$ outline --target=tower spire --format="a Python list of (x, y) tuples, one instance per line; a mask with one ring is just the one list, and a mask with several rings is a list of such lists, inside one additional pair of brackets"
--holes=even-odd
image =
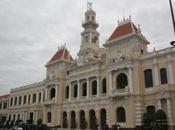
[(92, 10), (92, 2), (90, 2), (87, 0), (87, 10)]

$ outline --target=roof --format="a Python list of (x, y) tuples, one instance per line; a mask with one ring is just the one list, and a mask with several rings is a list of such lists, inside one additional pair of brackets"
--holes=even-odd
[(111, 40), (117, 39), (130, 34), (134, 33), (138, 33), (139, 31), (139, 30), (133, 23), (133, 21), (132, 23), (130, 19), (129, 21), (125, 21), (124, 23), (120, 23), (119, 25), (114, 31), (110, 37), (108, 41), (113, 41)]
[(0, 96), (0, 100), (8, 100), (9, 94), (5, 95)]
[(73, 59), (69, 52), (66, 48), (61, 48), (63, 49), (58, 50), (54, 55), (49, 62), (49, 63), (63, 59), (66, 60), (73, 60)]

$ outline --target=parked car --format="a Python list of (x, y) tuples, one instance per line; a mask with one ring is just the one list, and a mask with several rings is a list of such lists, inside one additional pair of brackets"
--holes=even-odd
[(23, 130), (23, 128), (17, 126), (13, 126), (10, 130)]

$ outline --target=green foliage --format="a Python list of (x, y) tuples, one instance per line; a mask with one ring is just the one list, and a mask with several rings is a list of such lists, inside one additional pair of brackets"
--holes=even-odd
[(80, 129), (86, 129), (88, 124), (87, 123), (87, 122), (84, 116), (83, 116), (80, 122)]
[(163, 110), (159, 110), (156, 112), (148, 112), (144, 113), (143, 118), (143, 120), (142, 120), (144, 124), (144, 126), (149, 127), (153, 127), (153, 123), (155, 128), (156, 127), (160, 130), (168, 130), (168, 123), (166, 114)]
[(38, 119), (37, 121), (37, 125), (41, 125), (42, 123), (42, 119)]
[(155, 115), (156, 119), (156, 123), (158, 128), (160, 129), (158, 130), (168, 130), (168, 123), (166, 113), (162, 110), (158, 110)]
[(25, 122), (27, 122), (27, 124), (33, 124), (33, 119), (29, 119)]
[(92, 130), (97, 130), (98, 129), (98, 125), (97, 121), (96, 116), (93, 116), (91, 122), (91, 126)]
[(151, 112), (148, 113), (147, 111), (145, 114), (144, 112), (143, 118), (143, 122), (145, 126), (150, 126), (154, 121), (155, 123), (155, 113), (149, 113)]
[(63, 117), (63, 128), (67, 128), (68, 127), (67, 124), (67, 117)]

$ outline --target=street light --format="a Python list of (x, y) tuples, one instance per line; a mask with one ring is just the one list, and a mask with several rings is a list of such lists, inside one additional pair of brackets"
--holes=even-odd
[[(175, 35), (175, 21), (173, 9), (172, 2), (171, 0), (169, 0), (169, 1), (171, 12), (172, 19), (174, 31), (174, 37)], [(175, 46), (175, 41), (172, 41), (169, 43), (173, 46)]]

